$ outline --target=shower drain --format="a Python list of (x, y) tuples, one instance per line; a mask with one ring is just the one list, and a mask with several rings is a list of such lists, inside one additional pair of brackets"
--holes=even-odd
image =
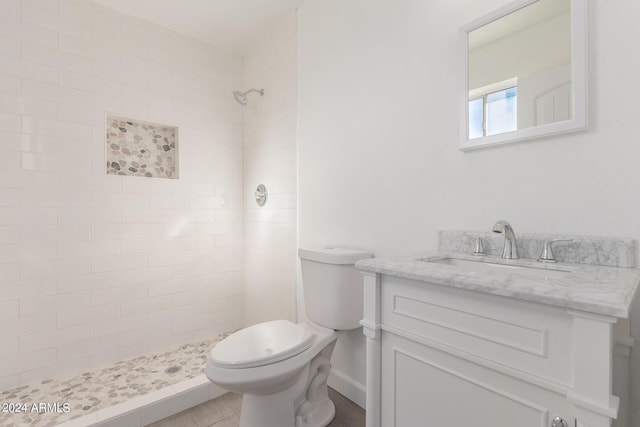
[(178, 372), (182, 369), (180, 366), (172, 366), (164, 370), (165, 373), (170, 374), (174, 374)]

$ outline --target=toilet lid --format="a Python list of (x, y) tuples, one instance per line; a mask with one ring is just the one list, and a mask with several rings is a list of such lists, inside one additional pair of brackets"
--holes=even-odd
[(210, 357), (211, 361), (219, 366), (227, 368), (244, 368), (262, 366), (289, 358), (302, 352), (310, 347), (316, 335), (304, 327), (285, 320), (276, 320), (251, 326), (234, 333), (221, 341), (211, 350)]

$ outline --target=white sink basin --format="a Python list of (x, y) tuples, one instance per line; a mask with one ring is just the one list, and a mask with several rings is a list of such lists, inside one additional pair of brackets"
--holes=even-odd
[(458, 267), (466, 272), (474, 272), (478, 273), (485, 272), (490, 272), (508, 274), (513, 274), (521, 276), (541, 278), (559, 278), (564, 276), (571, 271), (558, 268), (550, 268), (547, 266), (538, 267), (512, 264), (506, 264), (491, 262), (484, 260), (472, 260), (460, 258), (448, 257), (443, 258), (427, 259), (419, 259), (418, 261), (447, 265)]

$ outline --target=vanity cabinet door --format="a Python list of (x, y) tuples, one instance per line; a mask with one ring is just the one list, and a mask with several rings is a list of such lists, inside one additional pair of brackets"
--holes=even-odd
[(382, 365), (381, 425), (387, 427), (437, 426), (458, 427), (480, 426), (503, 427), (540, 427), (549, 426), (553, 417), (557, 415), (573, 420), (572, 409), (562, 397), (524, 382), (416, 342), (384, 331), (382, 337)]

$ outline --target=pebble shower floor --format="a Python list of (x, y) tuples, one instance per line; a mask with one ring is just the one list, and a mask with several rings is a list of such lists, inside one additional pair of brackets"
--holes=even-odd
[[(27, 426), (50, 427), (126, 401), (195, 377), (203, 373), (207, 356), (211, 348), (229, 334), (224, 334), (214, 339), (186, 344), (162, 353), (146, 355), (131, 359), (117, 362), (111, 365), (70, 377), (64, 378), (48, 379), (0, 392), (0, 427), (20, 427)], [(40, 403), (58, 405), (58, 407), (50, 407), (39, 413), (37, 409)], [(64, 403), (68, 403), (68, 411), (65, 411)]]

